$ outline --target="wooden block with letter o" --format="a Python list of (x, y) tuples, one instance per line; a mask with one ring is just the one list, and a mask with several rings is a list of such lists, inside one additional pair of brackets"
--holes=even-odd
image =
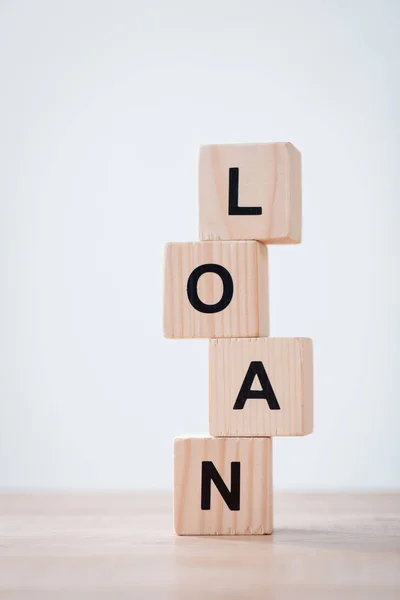
[(170, 243), (166, 245), (164, 270), (164, 336), (170, 338), (202, 338), (247, 337), (269, 335), (268, 266), (267, 247), (255, 241), (233, 241), (231, 242), (208, 242)]
[(200, 151), (199, 170), (199, 231), (201, 240), (234, 240), (253, 239), (268, 243), (284, 244), (299, 243), (301, 239), (301, 154), (291, 143), (268, 143), (263, 144), (213, 145), (202, 147)]
[(174, 449), (174, 522), (175, 530), (178, 535), (194, 535), (267, 534), (272, 532), (272, 443), (270, 438), (239, 438), (219, 439), (208, 437), (175, 438)]
[(310, 434), (313, 429), (313, 360), (312, 341), (307, 338), (273, 338), (262, 337), (250, 339), (222, 339), (210, 340), (209, 353), (209, 422), (211, 436), (296, 436)]

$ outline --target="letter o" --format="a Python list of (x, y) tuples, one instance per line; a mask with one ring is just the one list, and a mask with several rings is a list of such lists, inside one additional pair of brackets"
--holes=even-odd
[[(197, 311), (208, 314), (216, 313), (225, 309), (230, 303), (232, 299), (234, 290), (233, 281), (231, 276), (227, 269), (220, 265), (211, 263), (198, 266), (193, 270), (188, 279), (187, 288), (187, 295), (190, 303)], [(206, 304), (201, 301), (198, 295), (198, 282), (201, 276), (206, 273), (214, 273), (221, 277), (223, 285), (223, 293), (221, 298), (216, 304)]]

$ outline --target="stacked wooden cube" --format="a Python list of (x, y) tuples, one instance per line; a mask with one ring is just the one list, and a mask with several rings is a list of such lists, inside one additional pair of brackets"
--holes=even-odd
[(210, 437), (179, 437), (174, 443), (174, 524), (177, 535), (267, 534), (272, 532), (273, 511), (272, 490), (272, 436), (303, 436), (312, 432), (313, 424), (313, 387), (312, 342), (307, 338), (269, 338), (268, 259), (267, 244), (292, 244), (301, 242), (301, 155), (291, 143), (268, 144), (214, 145), (201, 147), (199, 166), (199, 242), (167, 244), (165, 251), (164, 308), (164, 335), (169, 338), (209, 338), (209, 421)]

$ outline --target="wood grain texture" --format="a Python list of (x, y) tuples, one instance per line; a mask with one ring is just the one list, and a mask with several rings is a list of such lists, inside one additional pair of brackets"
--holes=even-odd
[[(267, 247), (257, 242), (207, 242), (173, 243), (167, 244), (165, 248), (164, 273), (164, 336), (169, 338), (249, 337), (269, 334), (268, 263)], [(211, 263), (221, 265), (228, 270), (233, 280), (234, 292), (230, 304), (222, 311), (212, 314), (201, 313), (190, 304), (187, 294), (187, 285), (190, 274), (198, 266)], [(221, 299), (223, 288), (221, 278), (214, 273), (204, 273), (198, 281), (198, 297), (206, 304), (215, 304)]]
[(397, 600), (400, 596), (400, 493), (350, 494), (302, 494), (276, 493), (274, 499), (274, 532), (271, 536), (176, 537), (172, 529), (172, 493), (88, 493), (38, 493), (0, 493), (0, 600), (165, 600), (325, 600)]
[[(217, 439), (209, 437), (176, 438), (174, 445), (174, 525), (177, 535), (214, 535), (267, 534), (272, 532), (272, 444), (270, 438), (241, 438)], [(240, 462), (240, 510), (230, 510), (214, 484), (211, 485), (211, 510), (201, 510), (201, 471), (202, 461), (212, 461), (227, 487), (231, 487), (231, 461)]]
[[(211, 436), (293, 436), (310, 434), (313, 429), (313, 354), (312, 341), (307, 338), (257, 338), (239, 339), (210, 339), (209, 350), (209, 424)], [(251, 361), (261, 361), (265, 369), (279, 405), (280, 410), (271, 410), (266, 399), (248, 399), (241, 410), (234, 410), (233, 407), (249, 367)], [(251, 389), (261, 389), (257, 375)]]
[[(301, 239), (301, 205), (302, 201), (301, 188), (301, 154), (291, 143), (270, 143), (264, 144), (212, 145), (200, 148), (199, 167), (199, 234), (201, 240), (233, 240), (254, 239), (270, 244), (282, 244), (299, 243)], [(228, 208), (229, 186), (229, 169), (233, 167), (239, 168), (239, 180), (238, 203), (241, 207), (262, 207), (262, 215), (229, 215)]]

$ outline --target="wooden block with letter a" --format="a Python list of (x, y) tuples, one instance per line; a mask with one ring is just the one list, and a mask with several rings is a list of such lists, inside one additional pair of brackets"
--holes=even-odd
[(266, 143), (260, 144), (213, 145), (202, 147), (200, 151), (199, 168), (199, 231), (201, 240), (235, 240), (252, 239), (271, 244), (284, 244), (299, 243), (301, 239), (301, 154), (291, 143)]
[(231, 242), (210, 242), (168, 243), (165, 248), (164, 281), (164, 336), (170, 338), (201, 338), (246, 337), (269, 335), (268, 266), (267, 247), (255, 241), (233, 241)]
[(210, 340), (209, 351), (209, 425), (211, 436), (296, 436), (310, 434), (313, 429), (313, 360), (312, 341), (307, 338), (271, 338), (262, 337), (243, 339), (222, 339)]
[(219, 439), (208, 437), (183, 437), (175, 439), (174, 446), (174, 520), (175, 532), (179, 535), (207, 535), (268, 534), (272, 532), (272, 443), (270, 438), (231, 438)]

